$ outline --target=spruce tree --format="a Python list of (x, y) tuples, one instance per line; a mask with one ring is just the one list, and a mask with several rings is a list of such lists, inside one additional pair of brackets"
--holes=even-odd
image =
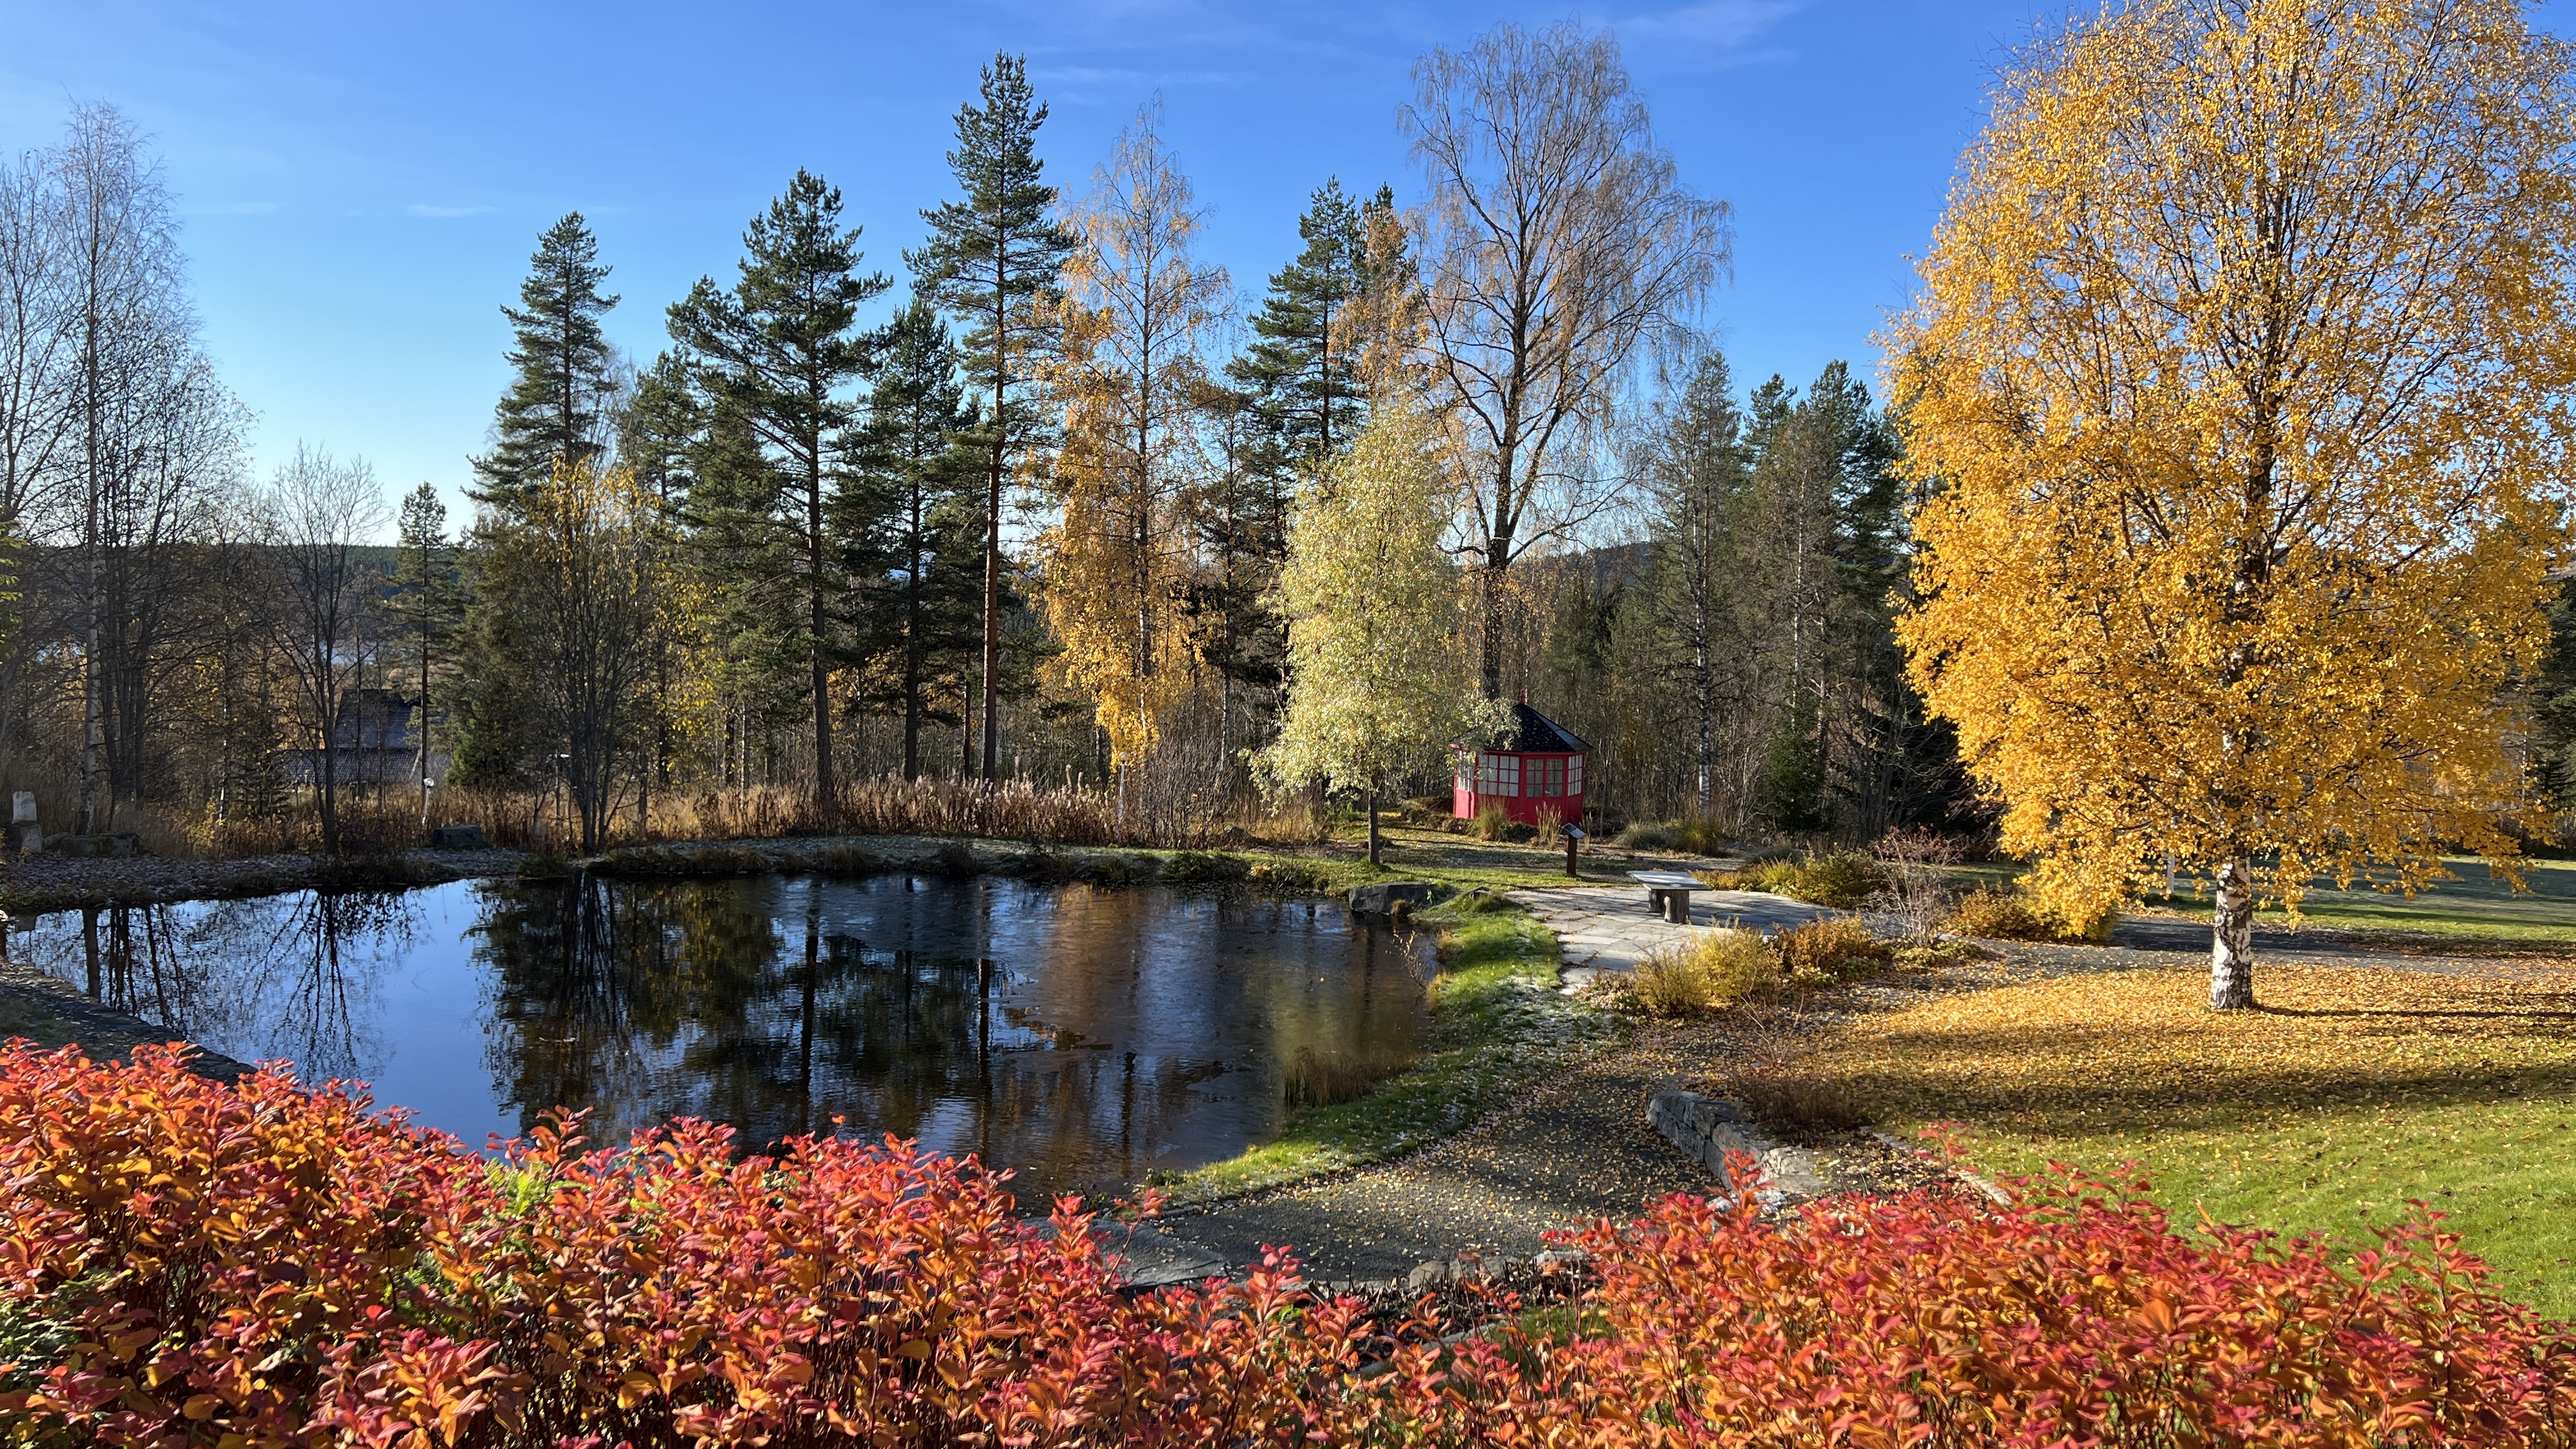
[(836, 812), (830, 673), (843, 656), (844, 541), (834, 532), (841, 454), (857, 408), (847, 389), (874, 369), (874, 341), (855, 326), (858, 307), (887, 289), (883, 275), (860, 273), (859, 228), (840, 226), (841, 194), (801, 168), (786, 191), (745, 233), (739, 279), (729, 291), (703, 277), (669, 313), (669, 332), (695, 358), (699, 383), (742, 427), (748, 450), (720, 507), (739, 543), (732, 562), (763, 579), (782, 566), (796, 612), (784, 645), (806, 665), (813, 734), (816, 816), (827, 824)]
[(496, 409), (493, 450), (473, 462), (477, 499), (513, 511), (526, 492), (546, 482), (558, 460), (570, 466), (595, 461), (603, 450), (616, 392), (615, 358), (599, 320), (621, 300), (598, 289), (611, 270), (597, 263), (597, 241), (578, 212), (565, 215), (542, 234), (516, 308), (501, 309), (513, 328), (514, 342), (508, 356), (515, 378)]
[(677, 351), (666, 350), (639, 376), (617, 419), (618, 456), (667, 509), (679, 511), (687, 502), (696, 453), (706, 429), (706, 407), (689, 373), (688, 360)]
[(1741, 694), (1739, 679), (1751, 650), (1740, 647), (1736, 617), (1744, 573), (1743, 502), (1750, 480), (1743, 415), (1734, 397), (1730, 370), (1723, 355), (1713, 351), (1700, 360), (1679, 397), (1664, 410), (1641, 468), (1650, 498), (1649, 535), (1653, 545), (1651, 616), (1665, 647), (1657, 651), (1683, 693), (1691, 735), (1696, 811), (1701, 819), (1714, 819), (1718, 796), (1720, 714), (1730, 693)]
[(859, 436), (847, 505), (868, 526), (851, 530), (861, 545), (860, 703), (903, 717), (903, 778), (918, 778), (923, 721), (956, 722), (933, 704), (934, 695), (964, 690), (966, 661), (977, 641), (984, 537), (977, 505), (982, 458), (971, 436), (979, 417), (964, 398), (951, 337), (928, 300), (918, 298), (888, 326), (866, 426)]
[(464, 595), (454, 547), (446, 534), (446, 509), (433, 485), (424, 482), (403, 499), (398, 516), (394, 594), (387, 607), (396, 622), (398, 641), (394, 651), (411, 673), (415, 695), (415, 780), (421, 784), (424, 824), (429, 806), (429, 757), (432, 752), (435, 685), (463, 619)]
[(984, 572), (982, 616), (982, 771), (987, 780), (998, 777), (1000, 754), (997, 709), (1002, 683), (1004, 581), (1000, 537), (1003, 496), (1013, 457), (1036, 441), (1043, 427), (1035, 409), (1011, 394), (1031, 380), (1048, 338), (1041, 314), (1054, 299), (1076, 239), (1049, 215), (1057, 192), (1045, 183), (1033, 145), (1048, 113), (1028, 84), (1024, 57), (999, 54), (980, 76), (981, 103), (962, 105), (955, 120), (958, 145), (946, 155), (962, 195), (922, 214), (932, 233), (922, 248), (906, 255), (924, 293), (968, 328), (961, 339), (963, 368), (985, 404)]

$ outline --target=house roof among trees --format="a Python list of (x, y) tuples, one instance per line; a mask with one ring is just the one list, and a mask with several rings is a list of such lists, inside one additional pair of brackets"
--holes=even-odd
[(1489, 743), (1467, 740), (1456, 742), (1463, 746), (1510, 753), (1588, 753), (1591, 746), (1539, 712), (1522, 699), (1512, 705), (1514, 724), (1512, 730), (1501, 740)]

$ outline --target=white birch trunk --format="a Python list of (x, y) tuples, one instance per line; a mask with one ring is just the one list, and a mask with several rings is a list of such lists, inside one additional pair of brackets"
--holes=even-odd
[(2250, 862), (2242, 856), (2226, 860), (2218, 874), (2209, 1004), (2213, 1011), (2245, 1010), (2254, 1007), (2251, 935), (2254, 910), (2254, 893)]

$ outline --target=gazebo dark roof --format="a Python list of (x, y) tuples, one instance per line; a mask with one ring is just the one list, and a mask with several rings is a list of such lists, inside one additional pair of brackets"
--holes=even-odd
[(1512, 753), (1565, 754), (1588, 752), (1592, 747), (1523, 701), (1516, 701), (1512, 706), (1514, 721), (1511, 731), (1500, 740), (1486, 743), (1470, 739), (1457, 742), (1463, 747), (1480, 748)]

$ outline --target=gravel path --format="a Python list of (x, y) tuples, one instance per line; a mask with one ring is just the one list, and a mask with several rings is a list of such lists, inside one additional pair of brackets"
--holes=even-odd
[(1686, 1071), (1688, 1056), (1660, 1039), (1639, 1044), (1577, 1071), (1477, 1127), (1401, 1162), (1174, 1216), (1165, 1225), (1172, 1248), (1191, 1250), (1202, 1272), (1257, 1263), (1263, 1244), (1295, 1245), (1313, 1276), (1336, 1283), (1402, 1277), (1421, 1263), (1462, 1257), (1525, 1258), (1543, 1250), (1542, 1232), (1602, 1216), (1631, 1216), (1646, 1202), (1674, 1192), (1711, 1190), (1710, 1174), (1657, 1137), (1644, 1123), (1645, 1096), (1657, 1082)]
[[(1132, 1253), (1146, 1282), (1200, 1277), (1256, 1263), (1265, 1244), (1294, 1245), (1315, 1280), (1372, 1286), (1460, 1258), (1521, 1259), (1545, 1249), (1544, 1232), (1634, 1214), (1648, 1202), (1671, 1193), (1716, 1191), (1714, 1176), (1645, 1125), (1648, 1094), (1672, 1082), (1714, 1078), (1773, 1056), (1799, 1036), (1853, 1016), (1900, 1009), (1935, 993), (1980, 991), (2054, 977), (2171, 965), (2171, 954), (2120, 948), (1998, 942), (1991, 958), (1810, 997), (1781, 1008), (1733, 1011), (1707, 1023), (1681, 1028), (1644, 1028), (1635, 1042), (1562, 1078), (1467, 1131), (1407, 1159), (1300, 1186), (1174, 1214)], [(1920, 1158), (1858, 1136), (1810, 1142), (1830, 1189), (1886, 1188), (1938, 1175)]]

